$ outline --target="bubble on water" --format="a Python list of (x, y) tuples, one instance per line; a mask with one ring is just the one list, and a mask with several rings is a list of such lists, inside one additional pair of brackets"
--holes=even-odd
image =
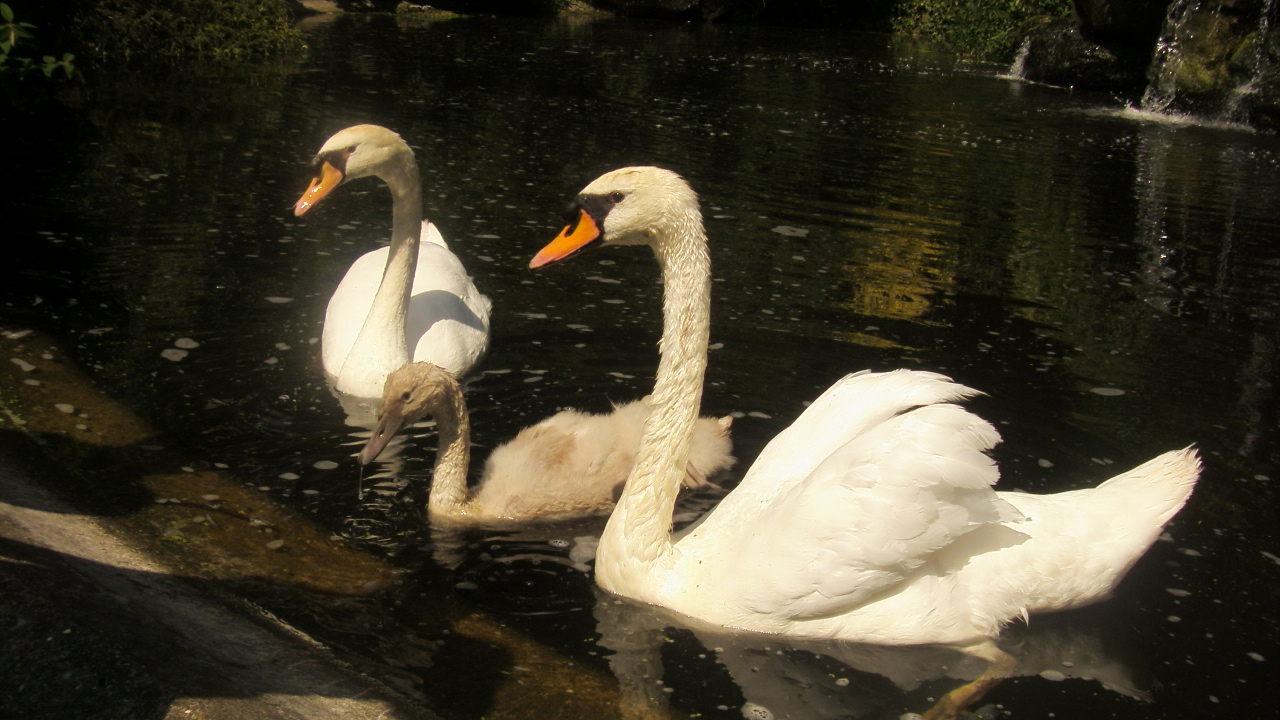
[(566, 540), (562, 539), (553, 539), (548, 541), (548, 544), (553, 547), (561, 548), (565, 548), (570, 546), (570, 542)]
[(23, 383), (27, 385), (34, 386), (39, 386), (42, 384), (39, 380), (31, 378), (27, 378), (29, 379), (24, 379)]
[(57, 403), (53, 406), (61, 412), (68, 414), (72, 414), (76, 411), (73, 405), (65, 403)]
[(1102, 396), (1112, 397), (1126, 395), (1126, 391), (1118, 388), (1104, 387), (1095, 387), (1090, 389), (1090, 392)]
[(30, 372), (35, 370), (37, 367), (20, 358), (16, 358), (11, 358), (11, 362), (18, 366), (19, 369), (25, 372)]
[(1178, 616), (1171, 615), (1166, 618), (1168, 622), (1177, 623), (1181, 622), (1182, 618)]
[(766, 419), (771, 419), (771, 415), (760, 411), (752, 411), (747, 413), (747, 416), (755, 418)]
[(741, 711), (742, 716), (747, 720), (774, 720), (774, 715), (767, 707), (748, 701), (742, 706)]
[(283, 351), (287, 351), (291, 349), (291, 346), (286, 343), (276, 343), (274, 346), (276, 350)]
[(835, 685), (842, 687), (847, 687), (850, 683), (850, 679), (842, 677), (835, 680)]
[(307, 489), (303, 490), (303, 494), (310, 496), (319, 494), (319, 491), (314, 489)]
[(292, 302), (293, 298), (288, 297), (276, 296), (269, 296), (264, 299), (268, 302), (275, 304), (284, 304)]
[(1272, 553), (1265, 551), (1260, 551), (1262, 555), (1278, 565), (1280, 565), (1280, 557)]
[(793, 227), (791, 226), (781, 225), (772, 228), (772, 232), (789, 237), (803, 237), (808, 235), (810, 231), (807, 229)]
[(199, 347), (200, 343), (190, 338), (183, 337), (178, 339), (174, 342), (175, 347), (185, 349), (193, 349)]
[(1256, 661), (1261, 662), (1265, 662), (1265, 657), (1259, 653), (1251, 651), (1247, 653), (1248, 657)]
[(189, 353), (185, 350), (174, 348), (169, 348), (161, 352), (162, 357), (173, 362), (178, 362), (186, 358)]
[(338, 467), (338, 463), (330, 460), (321, 460), (313, 463), (313, 467), (320, 470), (331, 470)]
[(1066, 679), (1066, 675), (1062, 672), (1049, 669), (1051, 670), (1045, 670), (1039, 673), (1040, 677), (1046, 680), (1057, 682), (1062, 681)]
[(1186, 590), (1173, 588), (1166, 588), (1166, 592), (1176, 597), (1185, 597), (1189, 596), (1192, 592)]
[(281, 479), (290, 481), (299, 479), (300, 476), (292, 472), (280, 473), (277, 477)]
[(266, 546), (269, 549), (276, 550), (284, 546), (284, 539), (277, 539), (267, 543)]

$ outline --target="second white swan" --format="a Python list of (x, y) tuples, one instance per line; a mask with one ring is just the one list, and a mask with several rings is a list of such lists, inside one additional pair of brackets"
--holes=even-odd
[(356, 125), (340, 131), (326, 141), (315, 158), (315, 177), (295, 206), (295, 215), (302, 216), (339, 185), (358, 178), (376, 176), (387, 184), (394, 200), (391, 245), (363, 254), (349, 269), (328, 303), (321, 342), (321, 364), (339, 392), (361, 398), (379, 398), (388, 373), (410, 361), (429, 361), (461, 377), (474, 368), (488, 350), (491, 302), (477, 290), (460, 260), (449, 249), (436, 227), (423, 219), (420, 175), (412, 149), (395, 133), (377, 125)]

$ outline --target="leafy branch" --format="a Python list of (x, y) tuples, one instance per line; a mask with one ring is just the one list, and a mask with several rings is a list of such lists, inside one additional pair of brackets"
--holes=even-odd
[(50, 55), (43, 56), (39, 64), (29, 57), (14, 55), (14, 49), (22, 41), (29, 41), (35, 37), (36, 26), (30, 23), (17, 21), (13, 11), (7, 3), (0, 2), (0, 72), (16, 70), (18, 74), (23, 74), (34, 68), (39, 68), (47, 78), (53, 78), (55, 73), (61, 70), (65, 78), (72, 78), (78, 76), (73, 62), (75, 55), (65, 52), (60, 59)]

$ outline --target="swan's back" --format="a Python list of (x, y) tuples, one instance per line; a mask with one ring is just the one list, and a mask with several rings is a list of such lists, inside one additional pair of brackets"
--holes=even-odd
[(986, 453), (1000, 438), (987, 422), (949, 401), (974, 392), (931, 373), (899, 372), (850, 376), (836, 384), (770, 444), (736, 489), (701, 523), (677, 541), (672, 572), (679, 584), (660, 572), (645, 580), (649, 600), (714, 622), (761, 631), (890, 643), (962, 642), (996, 633), (1007, 621), (1034, 612), (1074, 608), (1104, 599), (1186, 501), (1198, 478), (1200, 466), (1193, 450), (1170, 452), (1094, 488), (1048, 495), (993, 491), (999, 472)]
[[(481, 486), (477, 488), (475, 504), (486, 513), (514, 519), (607, 513), (612, 507), (635, 462), (643, 423), (650, 410), (647, 399), (616, 406), (614, 412), (598, 415), (568, 409), (521, 431), (514, 439), (495, 449), (487, 460)], [(690, 461), (702, 477), (711, 477), (733, 465), (727, 419), (701, 418), (695, 428)]]
[(1187, 502), (1199, 477), (1201, 465), (1194, 449), (1167, 452), (1095, 487), (1047, 495), (1007, 492), (997, 493), (1027, 518), (1015, 527), (1029, 537), (1027, 541), (1008, 551), (999, 568), (992, 569), (1010, 589), (1009, 596), (1019, 597), (1027, 612), (1053, 611), (1079, 607), (1106, 599), (1119, 581), (1158, 538), (1164, 526)]

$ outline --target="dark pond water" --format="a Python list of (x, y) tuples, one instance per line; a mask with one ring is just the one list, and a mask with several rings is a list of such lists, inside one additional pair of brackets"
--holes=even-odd
[[(74, 110), (23, 128), (5, 204), (11, 254), (0, 290), (6, 327), (35, 326), (55, 334), (101, 386), (155, 424), (199, 467), (226, 466), (248, 485), (411, 572), (411, 580), (385, 603), (405, 622), (434, 610), (414, 603), (415, 583), (450, 589), (460, 605), (485, 610), (559, 652), (614, 674), (636, 702), (692, 717), (884, 718), (923, 708), (964, 671), (955, 657), (702, 636), (596, 594), (578, 554), (598, 523), (504, 537), (432, 538), (422, 514), (435, 434), (423, 426), (398, 457), (360, 478), (352, 456), (362, 440), (323, 380), (316, 356), (325, 303), (347, 265), (388, 236), (390, 199), (375, 181), (349, 185), (301, 222), (288, 211), (306, 183), (305, 165), (327, 135), (351, 123), (374, 122), (396, 129), (419, 151), (427, 210), (494, 304), (492, 350), (468, 394), (479, 452), (564, 406), (599, 411), (647, 393), (656, 363), (660, 286), (647, 250), (600, 252), (542, 274), (525, 270), (529, 257), (557, 231), (563, 203), (604, 169), (650, 163), (681, 171), (702, 195), (715, 266), (713, 348), (703, 411), (734, 415), (739, 470), (821, 390), (848, 371), (906, 366), (941, 371), (988, 393), (972, 406), (1001, 429), (1002, 487), (1047, 493), (1091, 484), (1163, 451), (1196, 442), (1208, 462), (1198, 493), (1108, 604), (1010, 630), (1025, 675), (993, 691), (987, 712), (1010, 717), (1256, 717), (1280, 650), (1275, 596), (1280, 589), (1276, 364), (1280, 325), (1280, 144), (1274, 136), (1138, 116), (1114, 98), (1013, 82), (996, 69), (910, 52), (876, 36), (743, 28), (469, 19), (425, 25), (380, 18), (340, 18), (311, 28), (307, 61), (82, 88)], [(437, 698), (466, 683), (440, 659), (385, 669)], [(345, 651), (371, 658), (393, 654), (398, 636), (366, 629)], [(443, 698), (431, 706), (448, 717), (482, 717), (487, 700)]]

